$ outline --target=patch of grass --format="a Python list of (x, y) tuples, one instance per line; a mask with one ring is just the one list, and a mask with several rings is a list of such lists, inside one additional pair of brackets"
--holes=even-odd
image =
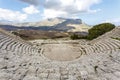
[(7, 66), (4, 67), (0, 69), (7, 69)]
[(97, 72), (98, 65), (97, 67), (97, 65), (95, 66), (94, 67), (95, 72)]
[(120, 42), (120, 38), (110, 37), (113, 39), (119, 40)]
[(17, 42), (14, 42), (15, 45)]
[(112, 58), (112, 55), (110, 55), (108, 56)]
[(69, 37), (73, 40), (82, 39), (86, 39), (87, 37), (88, 36), (76, 35), (78, 34), (73, 34)]

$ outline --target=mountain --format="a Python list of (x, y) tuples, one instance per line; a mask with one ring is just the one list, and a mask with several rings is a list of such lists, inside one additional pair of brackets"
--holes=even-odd
[(30, 22), (22, 23), (12, 24), (15, 26), (21, 27), (22, 26), (26, 26), (27, 27), (32, 26), (36, 27), (47, 26), (54, 26), (65, 21), (65, 19), (63, 18), (49, 18), (51, 19), (47, 19), (37, 22)]
[(83, 23), (81, 19), (68, 19), (62, 18), (58, 17), (60, 18), (54, 18), (48, 19), (38, 22), (33, 22), (19, 23), (4, 25), (2, 25), (4, 24), (0, 25), (0, 27), (8, 30), (14, 30), (18, 29), (27, 30), (38, 30), (53, 31), (51, 30), (55, 31), (59, 31), (74, 32), (87, 32), (89, 28), (90, 28), (87, 24)]

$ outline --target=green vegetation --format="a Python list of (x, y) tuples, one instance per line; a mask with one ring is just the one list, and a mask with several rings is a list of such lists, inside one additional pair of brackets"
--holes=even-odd
[(110, 55), (108, 56), (112, 58), (112, 55)]
[(19, 33), (17, 32), (13, 32), (11, 33), (17, 36), (19, 36)]
[(89, 32), (90, 33), (86, 36), (73, 35), (69, 37), (74, 40), (75, 39), (84, 39), (91, 40), (96, 38), (104, 34), (105, 33), (110, 31), (115, 28), (115, 25), (110, 23), (101, 23), (103, 24), (99, 24), (92, 27), (94, 28), (89, 29), (88, 33)]
[(73, 34), (69, 37), (73, 40), (80, 39), (86, 39), (86, 36), (79, 35), (75, 34)]
[(95, 72), (97, 72), (98, 65), (97, 67), (97, 65), (95, 66), (94, 67)]
[(0, 69), (7, 69), (9, 67), (5, 66), (2, 68)]
[(78, 35), (74, 34), (69, 37), (73, 40), (78, 39), (79, 39)]
[(15, 45), (17, 42), (14, 42)]
[(102, 35), (107, 32), (110, 31), (115, 28), (115, 25), (110, 23), (101, 23), (103, 24), (99, 24), (92, 27), (94, 28), (89, 29), (89, 34), (87, 38), (87, 39), (91, 40), (100, 36), (101, 35)]
[(118, 38), (110, 37), (113, 39), (120, 40), (120, 38)]

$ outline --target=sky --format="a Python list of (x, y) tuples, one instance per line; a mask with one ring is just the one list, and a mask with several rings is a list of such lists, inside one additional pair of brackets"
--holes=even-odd
[(86, 23), (86, 24), (93, 25), (105, 22), (110, 22), (117, 25), (120, 25), (120, 0), (0, 0), (0, 21), (20, 22), (37, 22), (45, 19), (59, 17), (65, 18), (82, 19), (82, 21)]

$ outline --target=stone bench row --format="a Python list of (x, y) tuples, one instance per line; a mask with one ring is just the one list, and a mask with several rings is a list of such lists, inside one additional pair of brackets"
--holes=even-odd
[(95, 53), (107, 50), (114, 50), (120, 48), (120, 42), (118, 41), (117, 41), (113, 40), (115, 41), (111, 40), (107, 39), (109, 40), (100, 41), (92, 45), (88, 45), (85, 49), (86, 49), (86, 52), (91, 53)]
[[(39, 79), (37, 80), (41, 79), (45, 80), (47, 79), (58, 80), (67, 78), (69, 80), (77, 80), (79, 75), (79, 79), (81, 78), (81, 74), (85, 72), (84, 71), (88, 72), (87, 77), (91, 79), (88, 80), (95, 80), (93, 79), (98, 77), (96, 76), (95, 71), (95, 66), (99, 66), (97, 68), (97, 73), (100, 74), (98, 78), (99, 79), (101, 80), (102, 76), (104, 75), (104, 78), (109, 77), (104, 74), (108, 74), (108, 72), (110, 73), (112, 71), (113, 67), (109, 65), (114, 65), (114, 61), (113, 63), (109, 58), (110, 61), (106, 60), (108, 59), (105, 57), (109, 57), (106, 55), (105, 56), (106, 52), (105, 52), (100, 54), (94, 55), (96, 54), (91, 54), (91, 55), (86, 57), (85, 59), (85, 56), (83, 61), (82, 59), (80, 63), (79, 61), (79, 64), (74, 65), (76, 63), (73, 63), (74, 67), (69, 67), (69, 65), (65, 68), (63, 69), (58, 66), (54, 67), (50, 66), (54, 64), (52, 64), (43, 62), (43, 64), (41, 63), (36, 63), (41, 61), (37, 59), (35, 59), (37, 58), (33, 56), (30, 61), (26, 62), (24, 57), (24, 61), (18, 64), (16, 62), (16, 65), (14, 63), (10, 65), (17, 66), (15, 68), (11, 68), (12, 66), (7, 65), (8, 69), (6, 70), (11, 72), (8, 74), (10, 79), (14, 79), (17, 80), (21, 79), (25, 80), (32, 79)], [(109, 76), (113, 76), (114, 77), (110, 79), (118, 79), (114, 74), (116, 73), (111, 73)], [(107, 63), (108, 62), (110, 63), (105, 67), (104, 65), (106, 65), (101, 63), (103, 62)], [(119, 66), (117, 63), (116, 66), (116, 67), (120, 67)], [(107, 52), (107, 53), (108, 54), (110, 54), (110, 52)], [(96, 62), (99, 60), (100, 60), (100, 62)], [(115, 68), (116, 70), (113, 71), (117, 71), (117, 69)], [(18, 77), (15, 77), (16, 76)], [(23, 77), (24, 76), (26, 77)]]
[(0, 49), (3, 49), (15, 51), (20, 51), (22, 53), (33, 53), (37, 52), (35, 51), (36, 49), (31, 46), (32, 45), (21, 43), (23, 42), (18, 41), (8, 37), (0, 37)]

